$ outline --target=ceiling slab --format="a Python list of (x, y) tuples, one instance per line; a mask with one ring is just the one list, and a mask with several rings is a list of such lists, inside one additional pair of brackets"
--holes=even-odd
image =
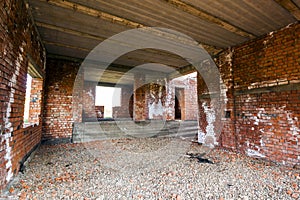
[[(298, 21), (300, 17), (299, 10), (300, 0), (182, 0), (67, 0), (27, 0), (32, 15), (48, 54), (57, 57), (84, 60), (89, 53), (96, 50), (98, 45), (109, 39), (110, 46), (98, 53), (103, 60), (96, 61), (105, 63), (107, 58), (113, 56), (115, 52), (129, 48), (133, 49), (141, 43), (147, 43), (155, 46), (160, 45), (178, 52), (180, 50), (185, 53), (193, 54), (196, 48), (202, 47), (212, 56), (220, 53), (223, 49), (234, 46), (276, 30)], [(148, 63), (159, 63), (171, 67), (179, 72), (191, 71), (188, 61), (173, 53), (149, 48), (126, 53), (117, 57), (112, 63), (116, 66), (126, 66), (130, 69)], [(120, 33), (141, 27), (160, 27), (165, 29), (153, 29), (147, 34), (141, 34), (115, 41), (111, 38)], [(120, 68), (118, 73), (118, 67), (114, 67), (114, 70), (107, 70), (102, 80), (112, 83), (124, 75), (124, 67)], [(128, 74), (122, 83), (127, 84), (134, 77)], [(162, 72), (156, 66), (146, 72)], [(205, 57), (198, 56), (199, 61)], [(174, 76), (178, 72), (171, 72)]]

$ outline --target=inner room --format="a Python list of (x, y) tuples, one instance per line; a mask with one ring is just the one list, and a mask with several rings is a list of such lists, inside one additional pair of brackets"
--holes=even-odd
[(300, 40), (300, 0), (294, 0), (142, 0), (2, 0), (0, 4), (0, 151), (0, 199), (253, 199), (300, 199)]

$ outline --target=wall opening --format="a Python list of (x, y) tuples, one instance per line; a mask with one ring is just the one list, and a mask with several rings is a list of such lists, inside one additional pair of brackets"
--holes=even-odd
[(185, 107), (184, 102), (184, 89), (182, 88), (175, 88), (175, 119), (177, 120), (181, 120), (182, 118), (182, 109), (184, 105)]
[(30, 125), (29, 120), (29, 116), (30, 102), (31, 86), (32, 81), (32, 77), (28, 74), (27, 73), (26, 89), (25, 101), (24, 110), (23, 123), (24, 121), (24, 127), (26, 127)]
[(178, 120), (197, 120), (198, 116), (197, 109), (198, 111), (197, 84), (197, 72), (195, 72), (175, 78), (170, 81), (170, 84), (172, 88), (173, 98), (174, 99), (172, 105), (175, 106), (171, 109), (173, 109), (174, 116), (173, 114), (173, 119)]
[(122, 89), (117, 87), (116, 87), (96, 86), (96, 94), (95, 103), (97, 118), (99, 119), (106, 118), (115, 118), (115, 115), (118, 113), (113, 113), (114, 108), (116, 107), (120, 107), (121, 105), (121, 93)]
[(29, 62), (28, 65), (28, 71), (26, 85), (26, 92), (24, 109), (23, 122), (23, 127), (26, 127), (32, 125), (39, 125), (41, 118), (42, 95), (43, 85), (43, 81), (42, 77), (31, 62)]

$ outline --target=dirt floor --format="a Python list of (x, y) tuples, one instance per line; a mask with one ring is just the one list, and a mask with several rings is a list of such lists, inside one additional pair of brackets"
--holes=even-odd
[(198, 144), (178, 139), (140, 138), (142, 139), (122, 139), (93, 142), (81, 144), (44, 145), (39, 148), (24, 172), (19, 174), (2, 197), (4, 199), (116, 199), (215, 199), (219, 200), (226, 199), (300, 199), (300, 170), (276, 165), (272, 163), (222, 150), (205, 148)]

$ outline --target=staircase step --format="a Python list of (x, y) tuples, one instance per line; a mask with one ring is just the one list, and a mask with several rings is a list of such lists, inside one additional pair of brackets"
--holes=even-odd
[(132, 123), (132, 121), (127, 121), (110, 121), (75, 123), (73, 129), (73, 142), (78, 143), (92, 141), (109, 139), (113, 139), (133, 137), (172, 137), (193, 138), (197, 135), (198, 129), (198, 125), (197, 121), (169, 121), (165, 122), (157, 121), (151, 121), (151, 125), (149, 122), (144, 122)]

